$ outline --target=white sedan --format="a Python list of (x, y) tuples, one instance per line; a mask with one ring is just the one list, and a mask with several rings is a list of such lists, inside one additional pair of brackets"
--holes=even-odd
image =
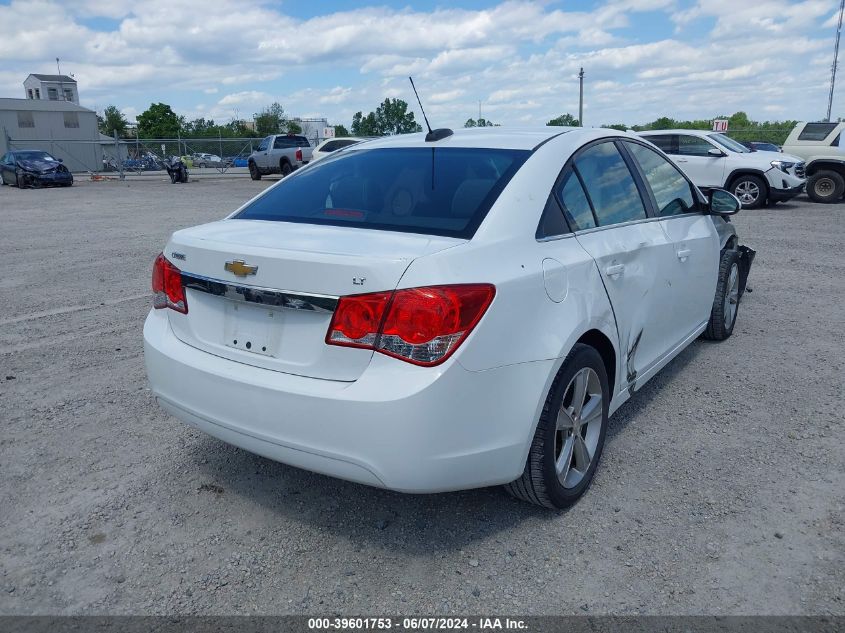
[(422, 493), (504, 484), (515, 497), (556, 509), (574, 502), (590, 484), (602, 451), (610, 415), (695, 338), (725, 339), (731, 334), (754, 251), (739, 245), (733, 226), (722, 218), (740, 209), (736, 197), (715, 189), (708, 201), (658, 149), (639, 137), (616, 130), (548, 127), (529, 130), (498, 128), (394, 136), (349, 149), (304, 168), (264, 191), (225, 219), (174, 233), (153, 267), (154, 304), (143, 329), (149, 382), (160, 405), (174, 416), (222, 440), (280, 462), (383, 488)]
[(362, 137), (338, 137), (336, 138), (329, 138), (323, 141), (315, 147), (312, 153), (312, 162), (325, 157), (338, 150), (360, 143), (369, 139)]

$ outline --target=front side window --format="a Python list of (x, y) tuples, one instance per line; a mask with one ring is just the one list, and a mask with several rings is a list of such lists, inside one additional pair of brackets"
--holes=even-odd
[(328, 141), (321, 149), (321, 151), (326, 152), (332, 152), (339, 148), (339, 141)]
[(626, 146), (640, 166), (657, 203), (658, 215), (662, 217), (694, 212), (699, 210), (689, 182), (683, 176), (677, 168), (653, 150), (637, 143), (626, 142)]
[(709, 150), (715, 148), (708, 141), (700, 137), (689, 135), (678, 135), (678, 154), (684, 156), (709, 156)]
[(569, 170), (560, 182), (556, 192), (560, 201), (563, 211), (573, 230), (581, 230), (595, 227), (596, 225), (589, 202), (578, 178), (574, 171)]
[(644, 205), (630, 170), (613, 142), (605, 142), (590, 147), (578, 156), (575, 161), (575, 166), (584, 184), (595, 214), (595, 218), (598, 226), (604, 226), (647, 218)]
[(816, 141), (822, 141), (837, 128), (838, 123), (807, 123), (799, 135), (797, 140)]
[(264, 137), (266, 138), (262, 139), (258, 146), (257, 151), (265, 151), (268, 149), (270, 141), (270, 137)]
[(334, 154), (286, 178), (239, 213), (235, 218), (343, 226), (470, 238), (508, 182), (530, 155), (530, 151), (480, 148), (415, 148), (352, 149)]
[(709, 134), (710, 138), (723, 147), (731, 151), (738, 153), (750, 153), (751, 151), (749, 148), (721, 133)]

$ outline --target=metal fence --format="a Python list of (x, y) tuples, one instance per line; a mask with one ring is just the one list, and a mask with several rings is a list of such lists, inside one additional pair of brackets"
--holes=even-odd
[(189, 168), (208, 168), (223, 173), (234, 167), (246, 167), (248, 157), (261, 140), (260, 138), (184, 138), (179, 137), (168, 139), (118, 139), (108, 143), (103, 143), (103, 164), (100, 171), (112, 171), (135, 172), (164, 170), (164, 159), (173, 156), (180, 156)]
[(45, 151), (62, 160), (71, 171), (96, 173), (101, 172), (135, 173), (164, 170), (164, 159), (174, 156), (182, 157), (189, 168), (206, 168), (224, 173), (235, 167), (246, 167), (248, 156), (260, 142), (261, 138), (190, 138), (150, 139), (107, 139), (103, 137), (99, 140), (8, 139), (7, 143), (10, 150), (32, 149)]

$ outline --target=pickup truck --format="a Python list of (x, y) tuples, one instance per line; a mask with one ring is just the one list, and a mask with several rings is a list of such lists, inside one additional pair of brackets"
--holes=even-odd
[(313, 150), (308, 140), (305, 136), (290, 134), (280, 134), (265, 137), (260, 143), (257, 149), (252, 152), (248, 159), (248, 166), (251, 178), (259, 181), (263, 175), (278, 173), (285, 176), (311, 160)]
[(831, 203), (840, 201), (845, 193), (845, 145), (842, 132), (845, 131), (845, 122), (799, 122), (787, 138), (783, 146), (783, 151), (797, 156), (806, 161), (806, 171), (808, 178), (806, 189), (810, 199), (816, 202)]

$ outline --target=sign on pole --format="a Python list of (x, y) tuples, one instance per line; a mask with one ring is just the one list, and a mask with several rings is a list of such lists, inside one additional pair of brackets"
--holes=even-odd
[(334, 138), (335, 136), (335, 131), (334, 127), (324, 127), (323, 130), (323, 138)]
[(713, 121), (713, 132), (727, 132), (728, 128), (728, 120), (724, 119), (717, 119)]

